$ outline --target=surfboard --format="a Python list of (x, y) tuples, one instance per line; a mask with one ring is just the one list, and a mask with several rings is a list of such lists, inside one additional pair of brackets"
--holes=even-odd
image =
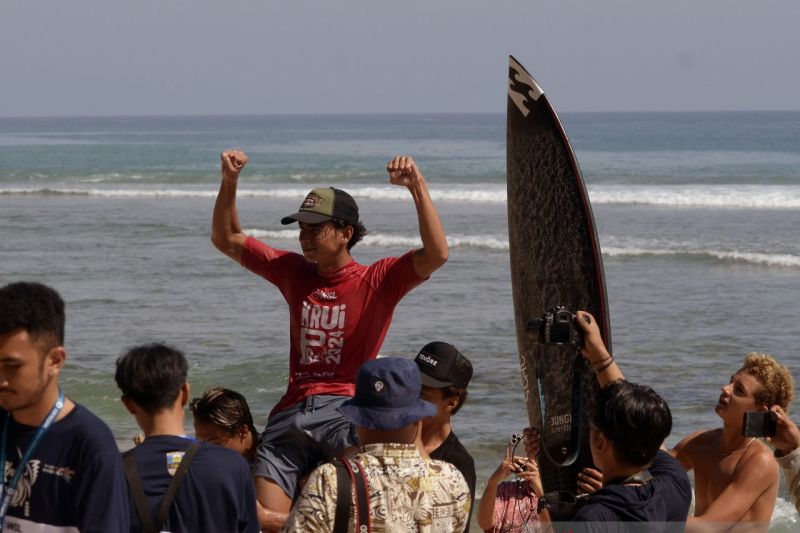
[(540, 84), (510, 55), (507, 109), (507, 191), (511, 276), (516, 332), (523, 388), (530, 425), (540, 430), (542, 441), (539, 463), (545, 492), (566, 491), (574, 495), (577, 491), (577, 473), (592, 462), (588, 444), (588, 422), (597, 389), (595, 378), (576, 345), (542, 344), (528, 326), (530, 319), (541, 317), (545, 311), (556, 306), (565, 306), (569, 311), (586, 310), (595, 316), (607, 347), (611, 350), (610, 326), (602, 258), (592, 210), (576, 157), (561, 122)]

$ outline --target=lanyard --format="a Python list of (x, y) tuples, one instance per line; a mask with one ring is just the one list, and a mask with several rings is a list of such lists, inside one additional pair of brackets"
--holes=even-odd
[(16, 471), (10, 483), (5, 484), (6, 444), (8, 433), (9, 421), (12, 415), (7, 411), (3, 427), (2, 443), (0, 446), (0, 469), (2, 469), (2, 487), (0, 490), (0, 496), (3, 500), (0, 504), (0, 528), (1, 528), (18, 483), (35, 449), (62, 409), (64, 405), (64, 393), (59, 389), (59, 394), (56, 402), (43, 422), (38, 428), (32, 440), (17, 466)]

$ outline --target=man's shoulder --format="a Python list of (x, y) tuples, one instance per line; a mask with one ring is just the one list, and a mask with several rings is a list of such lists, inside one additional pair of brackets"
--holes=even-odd
[(773, 470), (776, 474), (778, 470), (778, 463), (772, 450), (764, 443), (756, 439), (752, 443), (751, 450), (747, 450), (740, 463), (740, 468), (753, 469), (757, 471), (765, 471), (771, 473)]
[(474, 459), (463, 445), (454, 432), (452, 430), (450, 434), (440, 446), (430, 453), (431, 459), (441, 460), (446, 461), (462, 468), (474, 469)]
[(146, 469), (153, 468), (156, 463), (160, 471), (163, 467), (163, 460), (155, 461), (155, 459), (163, 457), (167, 464), (178, 464), (182, 459), (187, 451), (195, 444), (199, 446), (189, 466), (189, 472), (192, 478), (201, 479), (204, 483), (216, 480), (222, 481), (231, 480), (236, 482), (249, 477), (250, 469), (243, 457), (239, 454), (232, 450), (212, 444), (200, 442), (193, 439), (177, 436), (157, 436), (147, 438), (142, 444), (131, 449), (127, 454), (132, 454), (140, 465)]
[(72, 411), (54, 425), (50, 431), (59, 436), (59, 440), (68, 439), (74, 442), (80, 442), (80, 446), (90, 453), (105, 450), (119, 451), (111, 431), (106, 423), (85, 407), (76, 403)]
[(574, 516), (572, 520), (579, 522), (614, 522), (622, 520), (617, 512), (600, 501), (593, 501), (591, 496), (587, 503), (580, 507), (580, 508)]
[(197, 468), (202, 469), (210, 476), (224, 478), (240, 478), (244, 472), (245, 477), (249, 477), (250, 469), (245, 459), (238, 453), (230, 449), (207, 443), (201, 443), (196, 456), (198, 460), (197, 464)]
[(466, 487), (466, 479), (459, 469), (453, 464), (443, 460), (433, 459), (429, 459), (426, 461), (428, 471), (430, 475), (452, 483), (463, 483)]
[(696, 431), (685, 437), (677, 444), (673, 450), (673, 454), (684, 457), (690, 457), (705, 456), (708, 450), (718, 445), (721, 429), (704, 429)]
[(410, 250), (399, 256), (395, 256), (383, 257), (368, 265), (359, 265), (365, 272), (378, 272), (382, 273), (385, 272), (393, 266), (400, 263), (405, 264), (413, 269), (413, 264), (412, 257), (415, 250)]

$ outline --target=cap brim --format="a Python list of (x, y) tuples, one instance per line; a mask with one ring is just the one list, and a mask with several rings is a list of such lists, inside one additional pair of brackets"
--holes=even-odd
[(444, 388), (456, 385), (451, 381), (445, 381), (439, 380), (430, 376), (423, 372), (420, 372), (421, 381), (422, 385), (432, 388)]
[(310, 224), (316, 224), (328, 221), (332, 219), (330, 216), (311, 212), (300, 211), (296, 213), (282, 218), (281, 220), (281, 224), (286, 225), (296, 222), (300, 222)]
[(419, 399), (414, 406), (392, 407), (371, 407), (359, 406), (354, 398), (344, 402), (337, 409), (347, 420), (356, 425), (367, 429), (391, 431), (403, 428), (421, 419), (436, 415), (438, 409), (432, 403)]

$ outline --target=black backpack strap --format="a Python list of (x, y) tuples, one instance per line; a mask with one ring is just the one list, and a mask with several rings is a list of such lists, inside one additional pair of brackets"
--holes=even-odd
[(360, 533), (361, 531), (371, 532), (371, 527), (369, 510), (369, 497), (366, 476), (362, 465), (356, 459), (350, 459), (344, 463), (355, 486), (356, 496), (356, 531)]
[(134, 457), (131, 450), (123, 454), (125, 471), (137, 511), (143, 526), (144, 533), (158, 533), (165, 520), (179, 488), (188, 470), (189, 463), (200, 448), (200, 443), (195, 442), (186, 450), (177, 470), (161, 503), (155, 523), (153, 523), (144, 489)]
[(334, 522), (332, 533), (347, 533), (349, 518), (349, 512), (352, 501), (351, 491), (352, 481), (349, 471), (342, 460), (334, 460), (334, 465), (337, 477), (337, 501)]
[(134, 457), (131, 450), (123, 454), (123, 460), (126, 477), (131, 490), (131, 494), (134, 501), (137, 513), (142, 523), (144, 533), (157, 533), (157, 530), (153, 524), (143, 486)]
[(189, 464), (202, 445), (198, 442), (194, 442), (186, 451), (182, 458), (177, 471), (170, 484), (162, 502), (156, 519), (156, 523), (160, 528), (165, 521), (170, 508), (174, 500), (178, 490), (188, 470)]

